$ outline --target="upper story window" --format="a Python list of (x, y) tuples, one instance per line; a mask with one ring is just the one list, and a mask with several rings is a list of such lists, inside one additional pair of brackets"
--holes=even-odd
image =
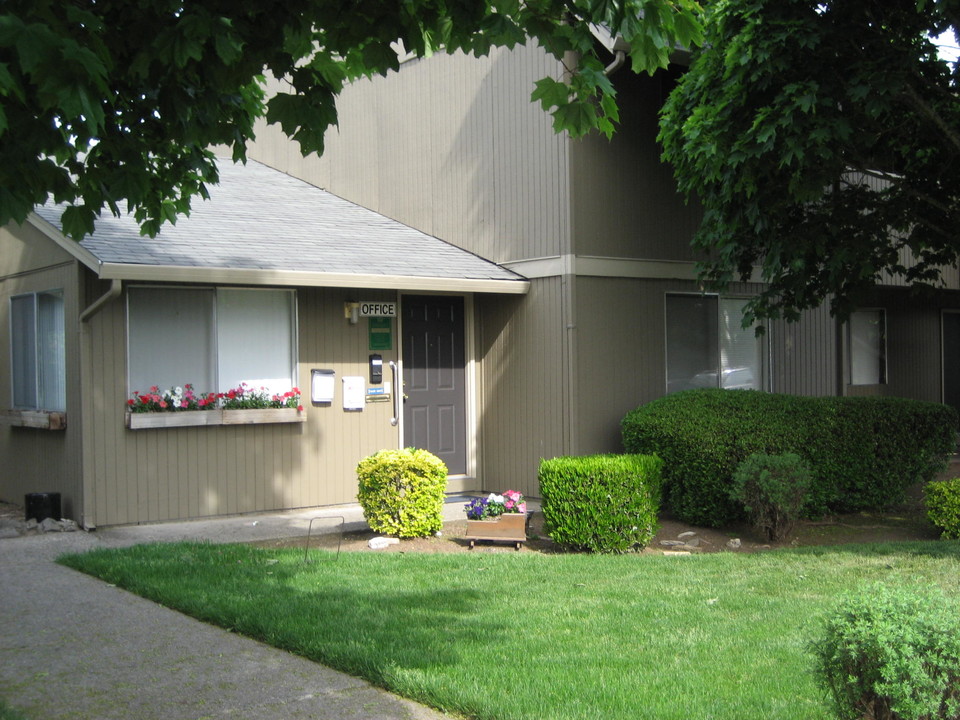
[(764, 385), (763, 341), (756, 336), (754, 327), (742, 328), (743, 307), (748, 300), (707, 295), (666, 295), (666, 344), (667, 392), (698, 388), (762, 389)]
[(62, 289), (13, 296), (10, 301), (11, 336), (12, 395), (14, 408), (56, 411), (64, 411), (66, 406), (64, 306)]
[(848, 323), (849, 373), (850, 385), (873, 385), (886, 383), (886, 332), (885, 311), (881, 309), (857, 310), (851, 313)]
[(293, 290), (209, 288), (131, 287), (128, 292), (128, 379), (130, 392), (145, 392), (154, 385), (162, 389), (191, 384), (197, 392), (224, 392), (245, 383), (256, 389), (264, 387), (271, 393), (282, 393), (296, 385), (296, 313), (295, 294)]

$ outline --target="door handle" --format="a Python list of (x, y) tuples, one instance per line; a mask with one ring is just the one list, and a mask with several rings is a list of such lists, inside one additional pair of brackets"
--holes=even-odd
[(390, 421), (392, 426), (396, 426), (399, 421), (400, 409), (399, 400), (402, 390), (399, 380), (399, 369), (395, 361), (392, 360), (388, 362), (392, 373), (393, 389), (393, 404), (394, 414)]

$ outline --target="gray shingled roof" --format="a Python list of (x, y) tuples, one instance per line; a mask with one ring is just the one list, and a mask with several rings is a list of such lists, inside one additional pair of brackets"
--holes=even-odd
[[(180, 218), (176, 225), (164, 225), (156, 239), (142, 237), (132, 216), (115, 217), (106, 213), (97, 222), (95, 233), (80, 243), (103, 263), (190, 268), (215, 268), (365, 275), (403, 276), (469, 280), (524, 281), (523, 277), (480, 257), (252, 160), (244, 166), (221, 160), (219, 185), (209, 187), (210, 201), (195, 200), (190, 217)], [(62, 206), (38, 206), (36, 214), (59, 229)]]

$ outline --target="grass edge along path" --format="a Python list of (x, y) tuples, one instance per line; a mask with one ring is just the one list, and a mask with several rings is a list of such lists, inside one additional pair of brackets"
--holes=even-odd
[(562, 720), (599, 717), (662, 720), (738, 720), (768, 717), (815, 720), (833, 717), (812, 676), (813, 659), (806, 646), (821, 633), (822, 619), (843, 592), (875, 581), (898, 585), (937, 584), (950, 596), (960, 597), (960, 541), (806, 548), (753, 554), (722, 553), (688, 557), (504, 554), (330, 554), (319, 550), (306, 565), (301, 551), (190, 543), (154, 545), (65, 556), (60, 562), (190, 615), (296, 653), (434, 707), (483, 720)]

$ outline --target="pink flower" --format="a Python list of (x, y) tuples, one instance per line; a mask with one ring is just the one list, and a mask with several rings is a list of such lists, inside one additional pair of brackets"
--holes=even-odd
[(303, 405), (298, 405), (297, 409), (299, 412), (303, 412), (304, 408)]
[(518, 509), (519, 513), (524, 514), (526, 513), (526, 503), (524, 502), (525, 503), (521, 503), (518, 505)]
[(159, 401), (159, 406), (161, 409), (165, 409), (167, 408), (167, 404), (166, 401), (162, 400)]

